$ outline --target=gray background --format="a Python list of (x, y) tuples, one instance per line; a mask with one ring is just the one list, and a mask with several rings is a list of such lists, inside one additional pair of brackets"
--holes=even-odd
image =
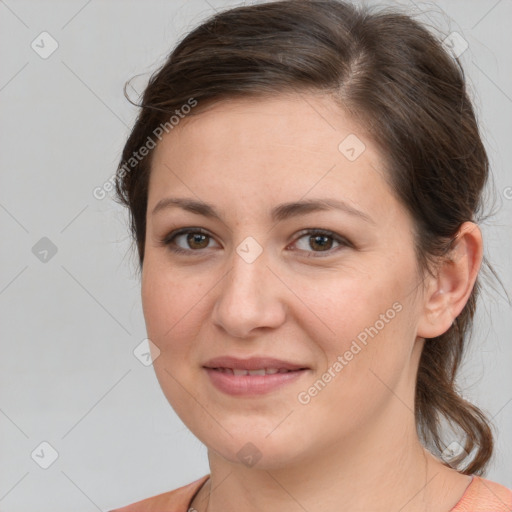
[[(0, 512), (23, 511), (107, 510), (184, 485), (208, 472), (206, 450), (178, 419), (162, 394), (151, 366), (145, 367), (132, 353), (145, 337), (135, 259), (130, 248), (125, 212), (108, 196), (100, 201), (92, 193), (112, 176), (136, 112), (122, 94), (123, 83), (135, 74), (144, 74), (133, 85), (141, 91), (149, 73), (161, 63), (177, 39), (215, 10), (240, 4), (221, 0), (113, 1), (26, 1), (0, 0), (0, 52), (1, 152), (0, 223), (2, 235), (0, 269), (1, 346), (0, 371)], [(495, 176), (496, 215), (483, 225), (487, 253), (509, 292), (512, 288), (510, 257), (512, 246), (512, 153), (512, 77), (510, 60), (512, 5), (511, 0), (419, 2), (396, 3), (447, 34), (457, 30), (470, 45), (462, 55)], [(488, 412), (497, 426), (497, 453), (487, 477), (512, 488), (512, 378), (511, 307), (489, 284), (481, 302), (474, 341), (459, 382), (464, 395)], [(50, 50), (51, 41), (38, 36), (46, 30), (59, 45), (56, 51), (44, 60), (30, 45), (35, 40), (39, 52)], [(51, 456), (43, 441), (51, 443), (59, 457), (47, 470), (39, 466)], [(54, 256), (47, 242), (46, 236), (57, 250)]]

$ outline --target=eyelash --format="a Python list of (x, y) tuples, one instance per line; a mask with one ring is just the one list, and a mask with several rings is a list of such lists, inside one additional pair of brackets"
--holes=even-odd
[[(328, 257), (344, 247), (349, 247), (354, 248), (354, 245), (348, 240), (331, 231), (317, 228), (311, 228), (299, 232), (299, 237), (294, 241), (296, 242), (306, 236), (324, 236), (332, 238), (336, 242), (340, 244), (338, 247), (322, 251), (311, 251), (297, 250), (300, 252), (306, 253), (304, 257), (326, 257), (320, 255), (325, 252)], [(185, 234), (202, 234), (207, 236), (213, 238), (208, 232), (201, 228), (183, 228), (172, 232), (166, 236), (160, 241), (162, 245), (167, 247), (168, 249), (177, 254), (184, 254), (199, 253), (204, 250), (184, 249), (173, 245), (176, 237)]]

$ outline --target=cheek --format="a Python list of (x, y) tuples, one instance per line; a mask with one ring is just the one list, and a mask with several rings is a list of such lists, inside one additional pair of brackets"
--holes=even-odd
[(403, 264), (402, 269), (388, 267), (386, 271), (374, 272), (370, 275), (356, 274), (336, 280), (326, 280), (324, 286), (311, 289), (304, 285), (300, 290), (301, 296), (315, 314), (303, 319), (301, 324), (322, 353), (324, 362), (310, 384), (319, 391), (311, 390), (312, 394), (324, 395), (316, 401), (329, 407), (336, 403), (338, 407), (362, 414), (364, 409), (375, 407), (389, 391), (397, 386), (401, 375), (408, 371), (411, 363), (410, 356), (415, 340), (414, 319), (417, 315), (408, 284), (414, 280), (414, 267)]
[[(141, 294), (142, 298), (142, 305), (148, 338), (157, 346), (160, 351), (159, 357), (154, 361), (154, 368), (159, 378), (166, 378), (165, 370), (181, 380), (184, 372), (183, 361), (190, 359), (193, 344), (186, 341), (194, 339), (197, 335), (194, 330), (202, 323), (196, 319), (201, 307), (200, 299), (193, 284), (188, 284), (172, 273), (164, 270), (160, 271), (149, 262), (143, 273)], [(172, 386), (172, 382), (167, 382), (166, 387)]]
[(355, 271), (349, 274), (339, 275), (334, 274), (315, 280), (314, 284), (309, 280), (295, 280), (294, 292), (307, 307), (307, 317), (299, 315), (295, 318), (302, 322), (302, 328), (310, 333), (311, 339), (318, 341), (326, 353), (332, 356), (342, 354), (349, 349), (352, 341), (357, 339), (362, 345), (374, 337), (394, 339), (398, 325), (405, 315), (403, 311), (407, 306), (410, 299), (404, 292), (406, 285), (405, 275), (397, 271), (394, 275), (389, 267), (386, 272), (375, 271), (371, 274)]
[(175, 355), (187, 352), (190, 345), (181, 341), (185, 339), (192, 339), (201, 324), (201, 300), (207, 291), (206, 287), (181, 277), (179, 273), (174, 270), (170, 271), (165, 266), (156, 264), (149, 258), (144, 264), (141, 292), (143, 310), (148, 336), (159, 348), (163, 356), (170, 350)]
[(153, 362), (153, 368), (163, 393), (177, 414), (186, 421), (190, 421), (190, 393), (194, 391), (193, 383), (199, 370), (193, 367), (195, 346), (193, 340), (199, 337), (198, 331), (203, 322), (201, 318), (201, 297), (206, 292), (197, 290), (196, 283), (191, 283), (174, 271), (170, 271), (163, 265), (156, 264), (150, 255), (144, 263), (141, 291), (143, 310), (148, 338), (159, 348), (159, 355)]

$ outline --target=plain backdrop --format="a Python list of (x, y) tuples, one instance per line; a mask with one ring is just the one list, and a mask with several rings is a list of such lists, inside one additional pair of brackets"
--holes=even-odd
[[(208, 473), (206, 449), (186, 428), (165, 400), (151, 366), (145, 366), (133, 353), (146, 337), (135, 261), (130, 245), (126, 212), (112, 200), (112, 193), (99, 200), (92, 191), (106, 184), (113, 174), (137, 110), (123, 96), (123, 84), (134, 75), (141, 74), (132, 87), (140, 93), (150, 73), (160, 65), (180, 37), (215, 11), (242, 4), (225, 0), (107, 1), (94, 0), (52, 1), (0, 0), (0, 101), (1, 105), (0, 270), (1, 345), (0, 368), (0, 512), (37, 511), (50, 512), (107, 510), (184, 485)], [(456, 31), (468, 45), (461, 55), (492, 164), (496, 214), (483, 224), (487, 255), (510, 293), (512, 286), (510, 255), (512, 251), (512, 69), (510, 60), (512, 5), (511, 0), (460, 0), (429, 2), (393, 2), (447, 36)], [(503, 292), (489, 280), (482, 295), (474, 338), (458, 383), (463, 394), (487, 412), (496, 426), (497, 451), (487, 477), (512, 488), (512, 314)]]

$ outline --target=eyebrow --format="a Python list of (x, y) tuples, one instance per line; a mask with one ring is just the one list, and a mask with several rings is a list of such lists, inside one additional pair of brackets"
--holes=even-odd
[[(350, 215), (361, 219), (375, 225), (375, 221), (367, 214), (359, 210), (342, 200), (330, 198), (322, 198), (320, 199), (310, 199), (293, 202), (289, 202), (278, 205), (271, 210), (271, 219), (275, 222), (280, 222), (295, 216), (305, 215), (318, 211), (339, 210)], [(169, 197), (160, 200), (152, 210), (152, 215), (170, 208), (178, 207), (190, 212), (210, 218), (222, 221), (221, 217), (212, 204), (194, 199)]]

